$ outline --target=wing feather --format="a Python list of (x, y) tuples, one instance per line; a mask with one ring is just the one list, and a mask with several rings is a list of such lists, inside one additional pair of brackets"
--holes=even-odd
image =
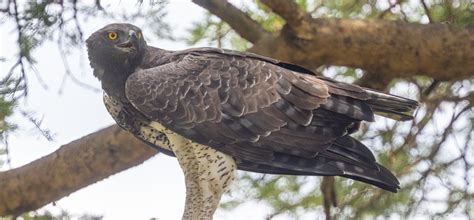
[(392, 174), (376, 163), (372, 153), (361, 143), (346, 135), (357, 129), (361, 120), (372, 121), (374, 116), (370, 106), (366, 102), (370, 97), (362, 88), (325, 78), (309, 75), (310, 71), (300, 67), (252, 54), (213, 49), (195, 49), (176, 53), (169, 63), (146, 69), (139, 70), (131, 75), (126, 82), (126, 96), (133, 106), (151, 120), (158, 122), (189, 139), (215, 148), (234, 157), (241, 162), (240, 169), (284, 174), (313, 175), (340, 175), (367, 182), (394, 191), (398, 185)]

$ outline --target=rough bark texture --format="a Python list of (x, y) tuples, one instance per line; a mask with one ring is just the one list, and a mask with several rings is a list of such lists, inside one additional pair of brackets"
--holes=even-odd
[(330, 176), (326, 176), (322, 178), (322, 181), (320, 186), (323, 197), (323, 205), (326, 218), (326, 220), (331, 220), (332, 218), (331, 211), (331, 207), (337, 207), (337, 198), (335, 186), (335, 181), (334, 177)]
[(68, 195), (71, 193), (105, 178), (113, 174), (137, 165), (149, 158), (158, 152), (117, 126), (111, 126), (62, 146), (54, 152), (48, 155), (21, 167), (0, 173), (0, 216), (9, 215), (17, 215), (27, 211), (34, 210)]
[(282, 34), (275, 38), (262, 39), (252, 50), (259, 53), (306, 66), (310, 68), (316, 68), (323, 64), (345, 66), (359, 68), (372, 72), (377, 72), (389, 78), (407, 77), (419, 74), (426, 75), (441, 80), (448, 80), (468, 78), (474, 76), (474, 28), (464, 28), (451, 26), (443, 24), (432, 24), (426, 25), (376, 20), (328, 19), (312, 19), (311, 24), (311, 32), (304, 34), (305, 39), (300, 38), (288, 29), (283, 29)]
[(253, 43), (258, 42), (263, 36), (268, 34), (257, 22), (253, 20), (246, 14), (225, 0), (193, 0), (193, 2), (197, 4), (223, 19), (223, 20), (231, 25), (236, 32), (244, 38)]
[[(399, 77), (408, 77), (418, 74), (423, 74), (439, 80), (453, 80), (473, 77), (474, 72), (474, 29), (442, 24), (431, 24), (427, 25), (377, 20), (362, 20), (323, 18), (311, 18), (292, 1), (261, 1), (287, 21), (287, 25), (278, 33), (268, 33), (246, 14), (224, 0), (194, 0), (194, 2), (220, 17), (242, 36), (254, 44), (250, 51), (313, 68), (323, 65), (337, 65), (361, 68), (367, 71), (361, 82), (365, 86), (381, 88), (391, 79)], [(114, 126), (94, 133), (63, 146), (55, 152), (20, 168), (0, 173), (0, 215), (15, 214), (35, 209), (61, 198), (79, 189), (120, 171), (139, 164), (156, 153), (156, 152), (129, 134)], [(328, 197), (332, 194), (331, 190), (326, 190)]]
[(255, 26), (256, 22), (251, 20), (248, 15), (239, 10), (224, 0), (212, 0), (208, 1), (194, 0), (195, 3), (207, 9), (227, 23), (242, 36), (254, 44), (250, 51), (314, 69), (323, 65), (333, 65), (360, 68), (367, 72), (358, 83), (365, 86), (380, 88), (394, 78), (402, 78), (417, 75), (425, 75), (441, 81), (464, 79), (474, 77), (474, 27), (462, 27), (445, 24), (427, 24), (407, 23), (399, 21), (322, 18), (313, 18), (293, 1), (284, 1), (262, 0), (273, 12), (284, 18), (287, 23), (279, 33), (270, 34)]
[[(312, 18), (292, 1), (282, 1), (262, 0), (265, 4), (287, 21), (287, 25), (277, 34), (265, 34), (256, 41), (250, 51), (309, 67), (316, 68), (322, 65), (330, 65), (345, 66), (363, 69), (374, 74), (366, 74), (363, 80), (372, 81), (372, 78), (385, 82), (389, 79), (407, 77), (419, 74), (426, 75), (439, 80), (452, 80), (468, 78), (474, 76), (474, 65), (470, 65), (474, 60), (474, 27), (460, 27), (444, 24), (422, 24), (377, 20), (340, 19), (332, 18)], [(244, 27), (248, 33), (250, 26), (242, 27), (238, 16), (221, 12), (226, 9), (226, 4), (220, 3), (221, 7), (204, 7), (225, 21), (240, 34)]]

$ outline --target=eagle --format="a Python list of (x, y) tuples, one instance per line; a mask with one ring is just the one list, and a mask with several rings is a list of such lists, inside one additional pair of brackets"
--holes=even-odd
[(367, 183), (392, 192), (397, 192), (399, 185), (397, 178), (387, 169), (376, 162), (374, 155), (364, 144), (349, 135), (358, 130), (362, 121), (373, 122), (375, 114), (401, 121), (413, 119), (413, 113), (418, 105), (416, 101), (337, 81), (321, 76), (303, 67), (256, 54), (216, 48), (196, 48), (177, 51), (169, 51), (147, 45), (140, 28), (129, 23), (112, 23), (93, 33), (86, 41), (90, 62), (94, 75), (101, 81), (105, 106), (118, 125), (160, 151), (176, 157), (184, 173), (186, 186), (186, 201), (183, 219), (211, 219), (218, 206), (222, 194), (227, 191), (234, 180), (236, 170), (284, 175), (341, 176)]

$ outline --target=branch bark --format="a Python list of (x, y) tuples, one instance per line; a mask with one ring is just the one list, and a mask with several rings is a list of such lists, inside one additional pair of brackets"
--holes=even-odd
[(220, 18), (225, 22), (231, 26), (238, 34), (252, 43), (256, 43), (265, 36), (270, 34), (264, 30), (261, 25), (251, 18), (245, 13), (234, 6), (230, 3), (225, 0), (193, 0), (193, 2), (202, 7), (206, 9)]
[(129, 133), (114, 125), (91, 134), (62, 146), (54, 152), (48, 155), (21, 167), (0, 173), (0, 216), (11, 215), (18, 215), (24, 212), (40, 208), (45, 205), (68, 195), (80, 189), (103, 179), (111, 175), (129, 168), (140, 164), (158, 152)]
[(323, 205), (326, 218), (326, 220), (331, 220), (332, 218), (331, 211), (331, 207), (337, 207), (337, 198), (335, 184), (335, 180), (333, 176), (324, 176), (321, 183), (320, 188), (323, 198)]
[(299, 7), (299, 6), (296, 2), (292, 1), (285, 0), (281, 1), (269, 0), (261, 0), (261, 2), (268, 6), (271, 10), (282, 17), (287, 23), (286, 28), (290, 29), (295, 35), (302, 39), (306, 39), (310, 40), (313, 36), (311, 33), (311, 24), (310, 26), (311, 17), (306, 11)]
[(250, 50), (255, 52), (302, 65), (311, 68), (316, 68), (322, 65), (330, 65), (345, 66), (364, 69), (369, 72), (374, 72), (390, 79), (402, 77), (410, 77), (416, 75), (425, 75), (442, 81), (468, 78), (474, 76), (474, 65), (470, 65), (474, 60), (474, 27), (458, 27), (445, 24), (419, 24), (377, 20), (366, 20), (321, 18), (311, 20), (311, 39), (307, 34), (304, 40), (300, 38), (288, 29), (282, 29), (280, 36), (265, 41), (261, 41)]
[[(474, 65), (470, 65), (474, 60), (474, 27), (461, 27), (445, 24), (422, 24), (398, 22), (394, 21), (326, 18), (313, 18), (292, 1), (281, 1), (261, 0), (270, 8), (285, 19), (287, 23), (279, 33), (262, 38), (252, 47), (250, 51), (314, 69), (322, 65), (330, 65), (345, 66), (363, 69), (370, 73), (376, 73), (382, 83), (394, 78), (410, 77), (414, 75), (425, 75), (443, 81), (469, 78), (474, 76)], [(228, 10), (224, 7), (219, 7), (209, 11), (228, 23), (234, 28), (238, 28), (238, 22), (228, 18), (229, 11), (238, 14), (243, 12), (236, 12), (237, 8), (233, 7)], [(231, 5), (225, 0), (212, 0), (220, 5)], [(241, 34), (245, 38), (250, 41), (255, 42), (254, 38)]]

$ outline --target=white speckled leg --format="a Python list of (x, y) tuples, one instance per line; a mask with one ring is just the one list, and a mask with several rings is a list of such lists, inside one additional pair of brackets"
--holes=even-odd
[(197, 144), (193, 144), (193, 148), (196, 156), (199, 162), (199, 170), (200, 188), (202, 189), (204, 202), (203, 211), (200, 212), (199, 219), (211, 219), (215, 211), (218, 207), (222, 194), (228, 191), (235, 177), (236, 164), (233, 158), (225, 154), (206, 146)]
[[(166, 128), (158, 122), (152, 122), (142, 128), (142, 132), (147, 141), (157, 144), (166, 149), (171, 149), (174, 153), (180, 164), (185, 176), (186, 186), (186, 201), (185, 210), (183, 216), (183, 220), (208, 220), (212, 219), (214, 213), (217, 208), (222, 195), (228, 190), (235, 177), (236, 164), (233, 158), (210, 147), (203, 145), (194, 143), (180, 135)], [(161, 134), (166, 135), (166, 138), (161, 137)]]
[(194, 144), (188, 140), (182, 139), (180, 143), (176, 141), (171, 141), (171, 147), (177, 158), (182, 168), (185, 175), (186, 187), (186, 200), (185, 211), (183, 215), (183, 219), (188, 220), (208, 220), (212, 219), (214, 213), (217, 208), (222, 195), (228, 190), (235, 177), (235, 171), (236, 167), (234, 159), (229, 156), (204, 145)]

